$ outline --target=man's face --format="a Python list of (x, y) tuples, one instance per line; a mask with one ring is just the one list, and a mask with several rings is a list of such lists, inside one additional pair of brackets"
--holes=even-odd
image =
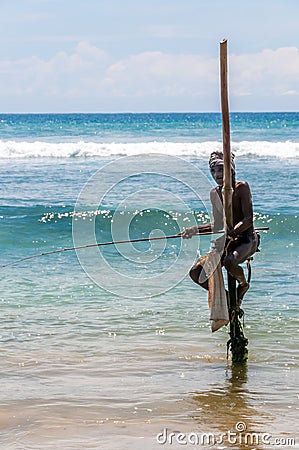
[(218, 185), (221, 186), (223, 185), (223, 177), (224, 173), (223, 168), (223, 163), (216, 163), (210, 170), (212, 176)]

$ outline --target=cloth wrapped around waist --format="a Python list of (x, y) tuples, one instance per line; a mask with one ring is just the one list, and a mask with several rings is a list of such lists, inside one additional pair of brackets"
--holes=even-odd
[(226, 292), (224, 284), (224, 281), (221, 264), (221, 254), (216, 251), (211, 251), (197, 260), (190, 272), (191, 278), (197, 283), (201, 285), (207, 283), (208, 293), (208, 303), (210, 311), (211, 328), (213, 332), (216, 331), (224, 325), (229, 324), (229, 315)]

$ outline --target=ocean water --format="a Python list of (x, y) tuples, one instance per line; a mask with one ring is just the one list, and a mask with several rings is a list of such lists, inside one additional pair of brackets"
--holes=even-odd
[(15, 262), (33, 255), (97, 243), (177, 234), (183, 227), (208, 221), (210, 216), (209, 191), (213, 185), (207, 162), (210, 152), (221, 147), (221, 116), (217, 114), (98, 114), (0, 115), (0, 151), (1, 303), (1, 360), (0, 435), (1, 449), (102, 449), (106, 450), (176, 448), (258, 449), (271, 448), (298, 448), (298, 267), (297, 236), (299, 208), (297, 188), (299, 141), (299, 113), (231, 113), (231, 139), (236, 158), (237, 179), (248, 180), (252, 190), (256, 227), (269, 227), (269, 231), (261, 233), (261, 251), (254, 256), (251, 287), (244, 299), (245, 333), (249, 341), (249, 359), (246, 367), (232, 367), (226, 356), (227, 328), (211, 333), (206, 293), (190, 280), (188, 270), (198, 256), (208, 251), (213, 237), (209, 236), (188, 240), (172, 239), (63, 251)]

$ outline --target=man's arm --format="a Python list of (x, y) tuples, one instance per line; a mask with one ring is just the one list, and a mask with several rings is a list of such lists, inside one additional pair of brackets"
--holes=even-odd
[(187, 228), (182, 231), (181, 235), (184, 239), (188, 239), (192, 238), (192, 236), (202, 233), (209, 232), (213, 231), (213, 224), (212, 222), (210, 223), (201, 225), (190, 227)]
[(210, 191), (210, 198), (212, 205), (212, 209), (214, 221), (211, 225), (212, 225), (212, 230), (215, 231), (222, 231), (224, 227), (224, 223), (223, 219), (224, 215), (223, 205), (219, 195), (217, 192), (216, 188)]
[(241, 210), (238, 215), (242, 215), (242, 219), (236, 224), (232, 230), (227, 233), (231, 237), (237, 237), (241, 233), (253, 226), (253, 213), (252, 198), (250, 188), (248, 182), (239, 182), (237, 187), (237, 191), (241, 206)]
[(206, 224), (190, 227), (185, 229), (182, 233), (182, 237), (188, 239), (197, 234), (206, 232), (219, 231), (223, 229), (223, 209), (221, 201), (215, 189), (212, 189), (210, 193), (210, 199), (212, 204), (214, 221)]

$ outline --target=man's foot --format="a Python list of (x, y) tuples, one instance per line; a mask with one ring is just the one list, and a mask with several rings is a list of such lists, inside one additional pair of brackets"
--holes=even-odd
[(250, 286), (249, 283), (245, 282), (244, 284), (239, 284), (237, 290), (237, 296), (239, 301), (241, 301), (243, 298), (245, 294), (248, 290)]

